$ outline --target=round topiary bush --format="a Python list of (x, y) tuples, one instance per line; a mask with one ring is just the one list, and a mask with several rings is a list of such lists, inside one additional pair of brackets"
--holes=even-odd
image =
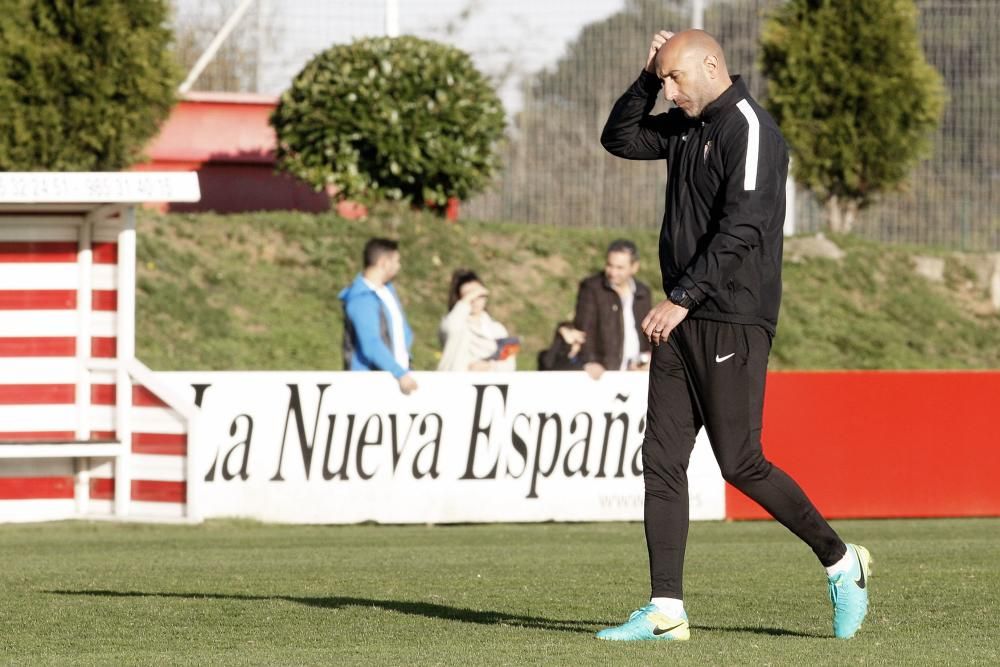
[(453, 47), (409, 36), (394, 38), (368, 38), (330, 48), (309, 61), (284, 94), (270, 120), (278, 136), (278, 167), (320, 189), (332, 186), (340, 197), (369, 201), (377, 199), (408, 200), (418, 205), (443, 206), (450, 197), (465, 198), (485, 187), (498, 164), (494, 148), (504, 129), (504, 110), (494, 90), (465, 53)]

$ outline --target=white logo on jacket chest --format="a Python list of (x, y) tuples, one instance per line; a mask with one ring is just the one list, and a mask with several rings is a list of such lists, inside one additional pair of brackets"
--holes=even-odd
[(708, 140), (705, 144), (703, 150), (703, 162), (707, 162), (709, 154), (712, 144), (712, 140)]

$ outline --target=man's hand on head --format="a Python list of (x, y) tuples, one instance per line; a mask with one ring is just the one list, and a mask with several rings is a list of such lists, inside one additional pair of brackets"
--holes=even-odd
[(674, 33), (660, 29), (653, 37), (645, 66), (645, 70), (650, 73), (655, 74), (655, 57), (660, 48), (670, 39), (674, 36)]

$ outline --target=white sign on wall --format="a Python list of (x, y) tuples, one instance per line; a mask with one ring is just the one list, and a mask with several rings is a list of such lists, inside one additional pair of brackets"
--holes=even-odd
[[(298, 523), (348, 523), (366, 521), (397, 523), (641, 520), (643, 513), (641, 446), (645, 424), (647, 377), (644, 373), (607, 373), (597, 383), (582, 373), (416, 373), (419, 391), (405, 397), (388, 373), (307, 372), (169, 372), (156, 375), (201, 406), (202, 416), (195, 451), (201, 511), (205, 517), (249, 517), (267, 521)], [(700, 434), (688, 468), (692, 519), (724, 518), (724, 484), (706, 439)]]
[(137, 203), (152, 201), (195, 202), (200, 201), (200, 188), (197, 174), (193, 172), (9, 172), (0, 174), (0, 201), (8, 203)]

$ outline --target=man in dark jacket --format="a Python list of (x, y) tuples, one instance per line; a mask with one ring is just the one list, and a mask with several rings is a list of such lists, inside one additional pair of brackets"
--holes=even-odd
[(586, 337), (579, 354), (583, 367), (593, 379), (597, 379), (607, 370), (634, 370), (647, 368), (650, 352), (649, 340), (642, 334), (640, 324), (651, 308), (651, 294), (647, 285), (635, 279), (639, 266), (638, 250), (633, 242), (623, 239), (612, 241), (607, 251), (604, 270), (582, 281), (579, 288), (574, 321), (575, 328), (584, 332)]
[[(767, 362), (780, 306), (782, 241), (788, 154), (784, 139), (772, 118), (754, 101), (741, 78), (729, 76), (721, 46), (705, 32), (692, 30), (675, 35), (664, 30), (654, 36), (643, 72), (614, 106), (600, 141), (610, 153), (626, 159), (667, 160), (666, 207), (658, 243), (663, 285), (668, 298), (655, 306), (640, 325), (654, 347), (649, 386), (647, 422), (642, 449), (645, 490), (645, 527), (651, 574), (651, 600), (622, 625), (598, 632), (598, 638), (613, 640), (688, 640), (690, 632), (682, 595), (682, 573), (689, 517), (686, 469), (698, 430), (705, 427), (724, 479), (767, 509), (776, 519), (809, 545), (827, 570), (835, 636), (848, 639), (858, 630), (866, 614), (870, 555), (864, 547), (844, 544), (792, 478), (764, 458), (760, 441)], [(655, 116), (650, 115), (660, 89), (677, 108)]]

